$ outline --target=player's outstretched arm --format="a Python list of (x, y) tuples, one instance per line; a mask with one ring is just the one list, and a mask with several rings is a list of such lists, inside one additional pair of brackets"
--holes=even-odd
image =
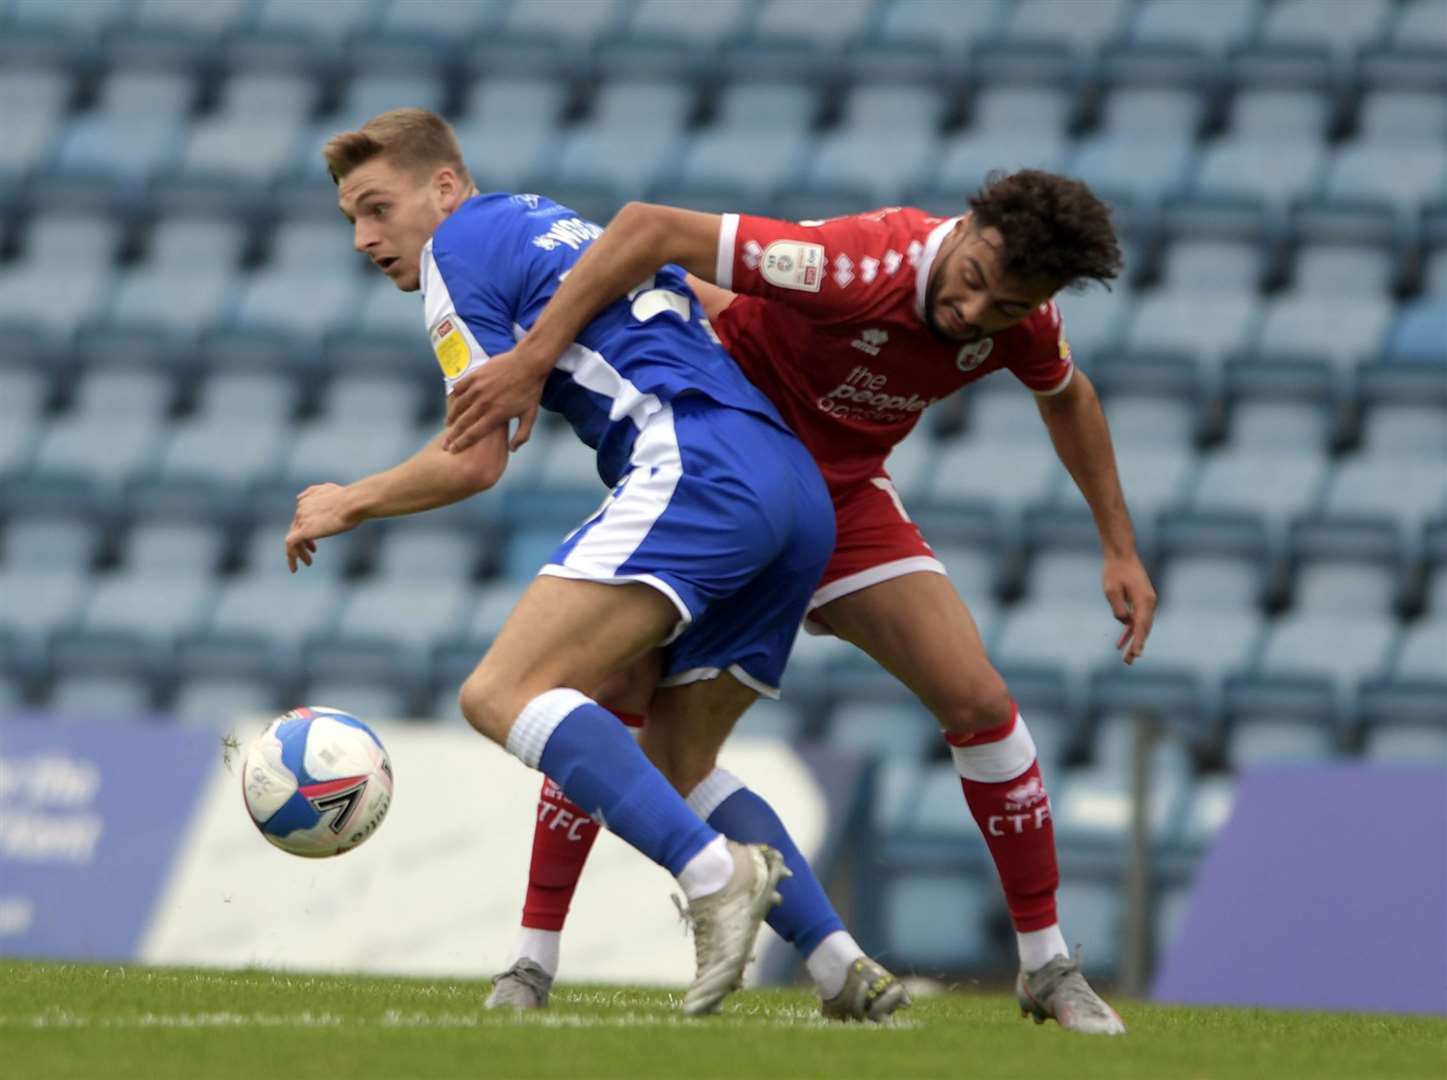
[(637, 202), (625, 206), (570, 270), (527, 333), (511, 352), (497, 356), (456, 384), (449, 403), (446, 447), (453, 452), (466, 450), (479, 439), (515, 418), (524, 419), (513, 442), (514, 450), (526, 440), (531, 428), (530, 408), (535, 407), (547, 376), (560, 356), (604, 307), (621, 297), (666, 264), (673, 263), (710, 282), (715, 278), (720, 220), (718, 215)]
[(436, 437), (411, 458), (401, 464), (348, 485), (326, 484), (311, 486), (298, 495), (296, 512), (284, 542), (289, 568), (294, 574), (299, 563), (310, 566), (319, 539), (345, 532), (370, 519), (411, 514), (451, 504), (492, 487), (500, 478), (508, 461), (504, 432), (498, 431), (463, 454), (452, 454), (443, 449), (441, 435)]
[(1131, 664), (1140, 656), (1153, 622), (1157, 596), (1136, 549), (1135, 538), (1119, 478), (1108, 426), (1093, 385), (1078, 367), (1066, 387), (1057, 394), (1036, 396), (1037, 404), (1058, 456), (1071, 475), (1091, 509), (1100, 536), (1105, 557), (1103, 587), (1114, 616), (1125, 628), (1115, 646), (1123, 652), (1124, 663)]

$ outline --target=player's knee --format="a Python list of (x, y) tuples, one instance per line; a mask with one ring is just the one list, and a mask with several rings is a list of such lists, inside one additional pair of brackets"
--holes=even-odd
[(464, 717), (476, 731), (500, 744), (505, 744), (509, 728), (519, 710), (513, 708), (513, 702), (485, 665), (475, 670), (462, 685), (459, 692), (459, 706)]
[(987, 666), (981, 671), (962, 675), (937, 710), (937, 718), (945, 734), (955, 736), (968, 736), (991, 730), (1009, 722), (1013, 708), (1012, 700), (1004, 680), (992, 667)]

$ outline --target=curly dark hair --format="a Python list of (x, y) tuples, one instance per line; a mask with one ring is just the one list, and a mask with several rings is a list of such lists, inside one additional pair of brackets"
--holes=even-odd
[(976, 227), (996, 227), (1005, 241), (1001, 267), (1008, 276), (1022, 280), (1044, 280), (1058, 289), (1082, 289), (1092, 280), (1108, 285), (1123, 268), (1123, 256), (1112, 224), (1110, 208), (1079, 180), (1039, 170), (1022, 169), (1013, 173), (990, 172), (980, 190), (968, 200)]

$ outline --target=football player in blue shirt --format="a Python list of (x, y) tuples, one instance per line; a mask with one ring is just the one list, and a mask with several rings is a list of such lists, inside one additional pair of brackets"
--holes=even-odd
[[(711, 1012), (739, 982), (760, 923), (784, 895), (775, 927), (801, 947), (826, 940), (852, 978), (854, 1012), (886, 1015), (903, 1002), (903, 989), (854, 945), (782, 824), (762, 799), (729, 799), (732, 812), (703, 821), (592, 694), (642, 656), (662, 648), (662, 681), (649, 709), (651, 724), (689, 713), (731, 722), (760, 694), (775, 696), (790, 648), (834, 542), (832, 503), (815, 464), (778, 415), (718, 344), (679, 267), (669, 266), (599, 314), (563, 354), (547, 380), (541, 405), (562, 414), (597, 457), (598, 473), (611, 492), (601, 508), (563, 539), (460, 691), (461, 712), (475, 728), (548, 777), (612, 831), (675, 875), (688, 899), (699, 967), (683, 1004), (688, 1013)], [(422, 290), (426, 330), (448, 388), (494, 356), (511, 351), (600, 228), (537, 195), (478, 194), (449, 125), (426, 110), (401, 108), (333, 138), (323, 151), (359, 249), (403, 291)], [(501, 430), (463, 453), (447, 453), (438, 437), (400, 466), (345, 486), (321, 484), (301, 492), (285, 548), (292, 569), (312, 561), (318, 541), (374, 518), (419, 512), (463, 499), (496, 484), (508, 461), (507, 435)]]

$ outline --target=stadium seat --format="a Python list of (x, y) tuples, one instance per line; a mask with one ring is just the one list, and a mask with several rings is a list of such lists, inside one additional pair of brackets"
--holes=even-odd
[(1099, 977), (1109, 977), (1120, 964), (1122, 927), (1121, 890), (1115, 882), (1105, 883), (1072, 877), (1063, 881), (1057, 899), (1062, 916), (1062, 929), (1068, 940), (1089, 958), (1091, 972)]
[(838, 704), (830, 713), (826, 737), (831, 744), (850, 749), (869, 756), (897, 757), (922, 762), (940, 737), (938, 723), (921, 705), (905, 703), (893, 704), (857, 701)]
[(1084, 180), (1103, 197), (1110, 199), (1129, 199), (1141, 204), (1150, 204), (1177, 192), (1187, 181), (1194, 151), (1187, 133), (1179, 132), (1169, 135), (1164, 132), (1146, 133), (1125, 132), (1085, 138), (1068, 161), (1068, 171)]
[(1105, 41), (1119, 36), (1124, 32), (1132, 6), (1127, 0), (1018, 0), (1007, 11), (1003, 35), (1006, 40), (1030, 42), (1041, 39), (1067, 42), (1072, 48), (1085, 52), (1092, 51)]
[(945, 841), (978, 859), (986, 854), (984, 839), (972, 817), (964, 799), (960, 778), (952, 761), (936, 761), (923, 766), (919, 776), (918, 798), (908, 821), (910, 834)]
[(828, 19), (820, 19), (818, 7), (809, 0), (763, 0), (751, 32), (751, 42), (764, 45), (805, 45), (813, 48), (834, 49), (860, 36), (873, 19), (874, 5), (871, 0), (839, 0), (830, 6)]
[(693, 104), (690, 88), (668, 80), (620, 80), (603, 85), (598, 94), (593, 114), (580, 125), (565, 131), (552, 172), (553, 181), (565, 185), (590, 185), (612, 187), (627, 196), (639, 191), (674, 167), (681, 133)]
[[(1411, 625), (1404, 631), (1399, 649), (1393, 663), (1392, 675), (1398, 680), (1428, 683), (1447, 683), (1447, 664), (1443, 661), (1447, 653), (1447, 604), (1447, 595), (1434, 595), (1429, 617)], [(1447, 589), (1439, 588), (1434, 592), (1447, 594)]]
[(1447, 768), (1447, 728), (1418, 725), (1379, 725), (1372, 728), (1365, 743), (1364, 756), (1370, 762), (1387, 765)]
[(98, 576), (88, 602), (77, 624), (78, 629), (87, 634), (125, 636), (148, 653), (167, 656), (180, 636), (192, 634), (203, 623), (214, 597), (214, 587), (209, 572), (141, 569)]
[(256, 25), (261, 31), (287, 37), (323, 41), (340, 39), (366, 24), (372, 14), (374, 5), (373, 0), (333, 0), (325, 5), (298, 5), (285, 0), (260, 0), (260, 6), (256, 16)]
[(64, 71), (42, 67), (33, 68), (7, 64), (7, 70), (0, 70), (0, 100), (6, 101), (8, 110), (6, 136), (0, 144), (0, 193), (8, 185), (17, 185), (42, 163), (55, 140), (56, 131), (71, 91), (70, 79)]
[[(467, 641), (487, 643), (494, 639), (525, 590), (528, 582), (499, 579), (484, 584), (478, 592), (471, 619), (462, 637)], [(476, 658), (482, 657), (480, 651)]]
[(1224, 54), (1229, 47), (1245, 41), (1254, 30), (1261, 5), (1259, 0), (1217, 0), (1212, 4), (1196, 6), (1180, 4), (1174, 0), (1145, 0), (1130, 25), (1130, 40), (1138, 44), (1203, 50), (1218, 55)]
[(1387, 561), (1325, 556), (1305, 558), (1297, 570), (1293, 591), (1293, 611), (1299, 613), (1346, 615), (1355, 612), (1370, 616), (1389, 616), (1394, 610), (1397, 574), (1395, 565)]
[(1439, 138), (1447, 137), (1447, 104), (1440, 94), (1419, 90), (1389, 90), (1375, 90), (1367, 94), (1360, 106), (1359, 137), (1371, 143), (1394, 141), (1411, 143), (1436, 133)]
[(1115, 346), (1123, 331), (1123, 325), (1129, 322), (1134, 299), (1122, 284), (1116, 284), (1110, 292), (1103, 288), (1093, 288), (1081, 293), (1066, 293), (1058, 297), (1057, 304), (1063, 316), (1064, 329), (1077, 361), (1088, 368), (1112, 358)]
[(1204, 293), (1194, 290), (1172, 288), (1152, 291), (1138, 299), (1124, 339), (1124, 347), (1134, 354), (1189, 358), (1205, 377), (1218, 378), (1227, 358), (1243, 351), (1259, 319), (1260, 302), (1253, 296), (1243, 293)]
[(207, 521), (183, 521), (145, 520), (133, 525), (125, 539), (121, 563), (130, 571), (163, 576), (168, 574), (206, 576), (217, 572), (220, 568), (227, 543), (227, 536), (219, 524)]
[(761, 698), (753, 703), (735, 725), (729, 737), (768, 738), (791, 742), (799, 740), (804, 733), (805, 718), (797, 708), (786, 702)]
[(1321, 761), (1333, 755), (1333, 739), (1330, 730), (1312, 721), (1293, 721), (1262, 717), (1239, 720), (1234, 726), (1229, 749), (1231, 765), (1239, 770), (1261, 765), (1289, 762)]
[(1402, 307), (1386, 342), (1387, 356), (1392, 362), (1441, 364), (1447, 361), (1447, 302), (1437, 299), (1425, 299)]
[(182, 682), (177, 689), (169, 709), (184, 723), (199, 726), (229, 727), (245, 716), (265, 717), (282, 707), (272, 686), (262, 681), (240, 678), (198, 678)]
[(997, 170), (1014, 171), (1023, 168), (1035, 168), (1059, 172), (1070, 150), (1062, 136), (1035, 128), (1027, 128), (1007, 133), (997, 133), (971, 128), (959, 134), (949, 136), (937, 145), (931, 156), (938, 159), (923, 168), (922, 183), (927, 182), (918, 199), (943, 212), (958, 212), (967, 196), (980, 188), (989, 174)]
[(979, 0), (952, 10), (948, 19), (941, 19), (938, 4), (933, 0), (897, 0), (884, 8), (883, 16), (875, 34), (880, 45), (942, 50), (947, 56), (958, 57), (977, 41), (994, 37), (1002, 27), (1008, 5), (1000, 0)]
[(1224, 775), (1214, 775), (1197, 780), (1186, 801), (1178, 826), (1177, 833), (1182, 843), (1198, 851), (1209, 844), (1230, 817), (1235, 795), (1235, 778)]
[(82, 610), (91, 589), (86, 577), (74, 571), (35, 568), (9, 561), (0, 566), (0, 638), (8, 639), (23, 663), (38, 663), (43, 657), (53, 634), (73, 624)]
[(1447, 14), (1447, 4), (1442, 0), (1409, 0), (1402, 7), (1401, 12), (1391, 32), (1391, 37), (1394, 44), (1401, 47), (1424, 47), (1447, 51), (1447, 23), (1443, 22)]
[(314, 572), (328, 561), (324, 556), (295, 579), (284, 575), (284, 564), (278, 539), (275, 561), (283, 566), (283, 574), (272, 572), (247, 574), (228, 580), (221, 585), (215, 604), (205, 624), (205, 633), (214, 638), (251, 638), (264, 643), (273, 650), (295, 650), (305, 640), (333, 624), (342, 592), (335, 580)]
[(403, 581), (424, 579), (450, 583), (455, 587), (462, 587), (472, 579), (485, 548), (479, 536), (448, 526), (435, 524), (424, 518), (420, 520), (400, 522), (388, 528), (381, 540), (375, 559), (374, 571), (381, 580)]
[(1345, 145), (1334, 154), (1325, 173), (1324, 194), (1331, 198), (1382, 201), (1392, 206), (1400, 216), (1409, 217), (1429, 198), (1440, 195), (1447, 178), (1447, 146), (1420, 141), (1410, 143), (1357, 141)]
[(1328, 363), (1340, 376), (1347, 376), (1359, 363), (1373, 358), (1390, 324), (1393, 308), (1392, 301), (1382, 296), (1339, 296), (1299, 288), (1293, 293), (1266, 305), (1256, 349), (1264, 357)]
[(1358, 47), (1374, 42), (1385, 32), (1392, 9), (1391, 0), (1357, 0), (1349, 4), (1333, 5), (1326, 18), (1320, 4), (1312, 0), (1280, 0), (1266, 8), (1260, 32), (1261, 41), (1271, 45), (1328, 47), (1343, 58), (1350, 58)]
[(558, 0), (549, 5), (513, 4), (506, 10), (499, 32), (506, 37), (564, 40), (580, 47), (604, 37), (618, 29), (627, 5), (618, 0)]
[(1311, 714), (1315, 718), (1329, 718), (1344, 726), (1354, 714), (1359, 684), (1365, 679), (1379, 677), (1386, 669), (1395, 632), (1395, 618), (1385, 615), (1294, 612), (1275, 619), (1268, 627), (1254, 670), (1228, 689), (1228, 707), (1238, 713), (1289, 708)]
[(1247, 240), (1221, 239), (1184, 239), (1171, 245), (1163, 257), (1161, 268), (1161, 284), (1174, 289), (1249, 295), (1255, 293), (1263, 276), (1263, 251), (1257, 243)]
[(1231, 409), (1226, 437), (1230, 446), (1238, 451), (1252, 448), (1261, 451), (1278, 448), (1296, 452), (1314, 449), (1322, 453), (1327, 450), (1331, 421), (1330, 413), (1323, 403), (1261, 399), (1243, 399), (1234, 403)]
[(992, 656), (1008, 683), (1016, 673), (1026, 680), (1038, 672), (1061, 679), (1069, 702), (1082, 705), (1088, 692), (1088, 679), (1095, 669), (1121, 663), (1113, 646), (1117, 635), (1116, 626), (1103, 600), (1092, 603), (1055, 603), (1048, 597), (1017, 603), (1002, 614), (999, 630), (991, 649)]
[(1322, 498), (1321, 509), (1327, 517), (1383, 517), (1395, 521), (1400, 529), (1406, 530), (1405, 540), (1412, 541), (1423, 523), (1447, 506), (1447, 481), (1439, 461), (1358, 455), (1343, 460), (1332, 470)]
[(1325, 166), (1325, 153), (1316, 135), (1274, 132), (1243, 136), (1229, 136), (1208, 145), (1203, 153), (1190, 191), (1198, 198), (1217, 199), (1248, 199), (1271, 210), (1283, 210), (1290, 199), (1312, 195), (1319, 187)]
[(1004, 136), (1035, 130), (1064, 137), (1071, 121), (1075, 102), (1064, 88), (1004, 86), (981, 89), (973, 102), (970, 117), (970, 132), (981, 135)]
[(77, 721), (92, 723), (122, 723), (148, 719), (153, 710), (152, 689), (145, 676), (76, 672), (57, 678), (45, 705), (60, 722)]
[(1382, 402), (1368, 407), (1363, 418), (1362, 451), (1372, 456), (1391, 456), (1441, 461), (1447, 458), (1447, 409), (1440, 405)]
[(992, 959), (993, 947), (986, 922), (991, 909), (999, 904), (983, 884), (971, 877), (952, 875), (895, 875), (891, 875), (884, 902), (887, 915), (887, 953), (899, 964), (919, 972), (936, 972), (983, 965)]
[(640, 0), (629, 13), (625, 40), (662, 49), (685, 47), (701, 51), (710, 50), (742, 33), (747, 26), (754, 7), (748, 0), (723, 0), (705, 5), (681, 5), (669, 0)]
[(1266, 458), (1253, 448), (1232, 445), (1203, 456), (1194, 489), (1188, 497), (1188, 507), (1201, 513), (1254, 515), (1279, 532), (1290, 520), (1315, 508), (1319, 503), (1328, 475), (1328, 462), (1311, 448), (1299, 448), (1293, 453), (1284, 448)]
[(406, 690), (384, 683), (368, 683), (352, 678), (339, 679), (320, 679), (307, 683), (302, 693), (308, 704), (329, 706), (372, 721), (411, 718), (410, 698)]
[(1296, 290), (1320, 296), (1350, 297), (1354, 295), (1387, 297), (1391, 292), (1395, 270), (1395, 260), (1391, 252), (1379, 247), (1339, 244), (1314, 244), (1297, 251), (1292, 282)]

